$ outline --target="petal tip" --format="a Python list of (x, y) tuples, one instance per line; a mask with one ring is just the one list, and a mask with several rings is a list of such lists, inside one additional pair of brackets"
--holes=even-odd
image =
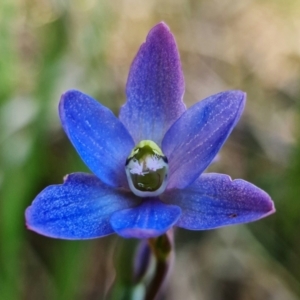
[(64, 176), (63, 179), (63, 183), (66, 183), (69, 178), (69, 174), (68, 174)]
[(78, 96), (82, 94), (83, 93), (78, 90), (74, 89), (69, 89), (71, 90), (68, 90), (61, 95), (61, 98), (70, 98)]
[(261, 218), (263, 218), (275, 213), (276, 211), (275, 205), (273, 201), (272, 202), (271, 197), (269, 200), (270, 208), (264, 215), (263, 214)]
[(160, 22), (153, 27), (150, 31), (151, 32), (161, 31), (170, 32), (170, 29), (168, 25), (163, 21)]
[(230, 97), (233, 101), (235, 100), (239, 102), (243, 105), (245, 105), (246, 100), (247, 96), (246, 92), (245, 92), (241, 90), (231, 90), (223, 92), (222, 92), (218, 95), (222, 95), (229, 98)]
[(243, 91), (239, 90), (236, 90), (237, 97), (239, 97), (241, 102), (244, 103), (246, 102), (247, 97), (247, 93)]
[(25, 223), (26, 229), (31, 230), (33, 230), (30, 224), (29, 223), (29, 211), (31, 207), (30, 205), (25, 211)]
[[(25, 225), (26, 229), (45, 236), (51, 237), (51, 236), (42, 230), (37, 226), (34, 225), (34, 219), (33, 221), (31, 216), (32, 212), (32, 205), (28, 207), (27, 208), (25, 211)], [(34, 202), (33, 203), (34, 205)]]
[(75, 99), (73, 98), (77, 98), (83, 94), (79, 91), (74, 89), (72, 89), (63, 93), (61, 96), (59, 104), (59, 113), (63, 109), (67, 101), (71, 101)]
[[(158, 43), (163, 41), (167, 41), (175, 46), (176, 44), (174, 36), (171, 31), (169, 27), (166, 23), (162, 21), (154, 26), (149, 32), (146, 38), (146, 44), (149, 43), (154, 43), (152, 42)], [(176, 46), (176, 50), (177, 52), (177, 48)]]

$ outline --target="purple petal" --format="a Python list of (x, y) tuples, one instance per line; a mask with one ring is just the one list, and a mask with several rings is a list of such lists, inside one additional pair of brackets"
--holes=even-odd
[(163, 195), (163, 200), (168, 203), (180, 206), (182, 210), (182, 214), (176, 226), (192, 230), (200, 230), (211, 229), (224, 226), (255, 221), (271, 214), (275, 212), (274, 204), (269, 195), (261, 189), (250, 183), (240, 179), (232, 180), (228, 175), (210, 173), (201, 175), (199, 179), (187, 188), (182, 190), (170, 190)]
[(164, 138), (162, 144), (162, 149), (169, 161), (169, 171), (170, 177), (167, 189), (176, 188), (184, 188), (196, 180), (212, 161), (224, 143), (239, 119), (243, 110), (246, 96), (244, 92), (238, 91), (227, 91), (209, 97), (196, 104), (186, 111), (174, 125), (169, 129)]
[(163, 23), (158, 23), (149, 33), (146, 40), (142, 45), (132, 64), (128, 79), (126, 92), (127, 94), (127, 103), (121, 108), (120, 115), (120, 119), (129, 131), (136, 143), (142, 140), (151, 140), (160, 145), (163, 137), (165, 133), (173, 123), (185, 110), (185, 106), (182, 100), (184, 89), (184, 81), (178, 52), (175, 40), (167, 25)]
[(139, 206), (116, 212), (112, 215), (110, 221), (113, 228), (120, 236), (127, 238), (144, 238), (142, 239), (156, 237), (164, 233), (172, 227), (177, 221), (182, 210), (177, 206), (164, 204), (159, 200), (155, 198), (144, 198), (143, 202)]
[(110, 110), (103, 106), (92, 98), (84, 94), (79, 91), (71, 90), (62, 95), (59, 107), (60, 118), (64, 129), (82, 159), (94, 174), (98, 176), (103, 182), (112, 186), (127, 186), (127, 181), (125, 171), (125, 165), (126, 159), (134, 146), (133, 140), (124, 126), (113, 114)]
[(110, 234), (114, 232), (109, 222), (109, 219), (112, 213), (118, 210), (138, 205), (140, 199), (128, 192), (123, 192), (102, 183), (96, 176), (83, 173), (75, 173), (67, 176), (65, 180), (64, 184), (50, 186), (43, 190), (35, 199), (30, 207), (28, 207), (25, 214), (27, 227), (32, 230), (43, 235), (55, 238), (68, 239), (87, 239), (101, 237)]

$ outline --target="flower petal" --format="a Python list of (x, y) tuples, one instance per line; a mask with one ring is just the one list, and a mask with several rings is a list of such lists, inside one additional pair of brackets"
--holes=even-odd
[(125, 165), (126, 159), (134, 146), (134, 142), (123, 124), (115, 117), (111, 111), (87, 95), (75, 90), (71, 90), (63, 94), (59, 106), (59, 112), (63, 128), (79, 154), (83, 160), (93, 173), (97, 175), (103, 182), (112, 186), (127, 186), (127, 181), (125, 171)]
[(182, 100), (184, 89), (184, 82), (179, 55), (175, 40), (167, 25), (163, 23), (158, 23), (149, 33), (145, 42), (140, 48), (132, 64), (128, 79), (126, 92), (127, 96), (127, 103), (121, 108), (120, 115), (120, 119), (126, 127), (132, 136), (136, 144), (142, 140), (151, 140), (160, 145), (163, 137), (165, 133), (173, 123), (185, 110), (185, 106)]
[(55, 238), (68, 239), (87, 239), (101, 237), (110, 234), (114, 232), (109, 222), (109, 219), (112, 213), (118, 210), (138, 205), (140, 200), (129, 192), (123, 192), (102, 183), (96, 176), (83, 173), (75, 173), (67, 176), (64, 183), (60, 185), (53, 185), (46, 188), (37, 196), (30, 207), (28, 207), (25, 214), (26, 218), (27, 227), (32, 230), (43, 235)]
[(164, 138), (162, 144), (162, 149), (169, 162), (169, 171), (170, 177), (167, 189), (176, 188), (184, 188), (196, 180), (212, 161), (224, 143), (239, 119), (244, 107), (246, 96), (244, 92), (238, 91), (227, 91), (209, 97), (196, 104), (186, 111), (173, 126), (169, 129)]
[(254, 185), (241, 179), (231, 180), (230, 176), (221, 174), (208, 173), (200, 176), (200, 178), (190, 186), (183, 190), (170, 190), (163, 195), (163, 200), (167, 203), (174, 204), (180, 206), (182, 210), (182, 214), (176, 226), (192, 230), (202, 230), (215, 228), (234, 224), (251, 222), (267, 216), (275, 212), (274, 204), (268, 194)]
[(110, 221), (113, 228), (119, 235), (125, 238), (144, 238), (142, 239), (156, 237), (164, 233), (174, 225), (180, 216), (181, 210), (178, 206), (172, 205), (167, 205), (155, 198), (145, 198), (139, 206), (116, 212), (112, 214)]

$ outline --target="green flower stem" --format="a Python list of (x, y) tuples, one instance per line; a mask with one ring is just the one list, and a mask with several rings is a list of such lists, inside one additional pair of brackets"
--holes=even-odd
[[(118, 259), (118, 270), (116, 280), (113, 287), (108, 294), (108, 299), (115, 300), (115, 299), (122, 300), (154, 300), (162, 289), (168, 275), (174, 255), (173, 248), (173, 231), (171, 230), (166, 233), (158, 237), (140, 241), (140, 248), (135, 254), (135, 258), (131, 255), (137, 245), (137, 240), (122, 240), (123, 247), (118, 247), (119, 250), (117, 255)], [(134, 261), (139, 263), (135, 265)]]
[(146, 291), (145, 300), (153, 300), (157, 296), (161, 289), (164, 283), (170, 268), (171, 264), (172, 257), (173, 239), (173, 231), (169, 231), (169, 232), (161, 236), (154, 238), (148, 240), (149, 246), (155, 259), (155, 270), (152, 278), (148, 286)]

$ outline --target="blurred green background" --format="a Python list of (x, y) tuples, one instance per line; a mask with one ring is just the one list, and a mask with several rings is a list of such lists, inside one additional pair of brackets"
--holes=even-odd
[(102, 299), (114, 280), (116, 268), (123, 285), (128, 282), (129, 264), (134, 242), (122, 240), (113, 235), (102, 239), (78, 242), (54, 240), (27, 231), (24, 224), (24, 211), (38, 193), (49, 184), (60, 183), (65, 174), (77, 171), (88, 171), (62, 131), (57, 114), (57, 106), (61, 94), (68, 89), (75, 88), (93, 96), (118, 114), (119, 107), (125, 100), (124, 88), (131, 61), (152, 26), (163, 20), (169, 25), (177, 40), (186, 82), (185, 102), (188, 106), (214, 93), (229, 89), (240, 89), (247, 92), (248, 98), (246, 109), (237, 127), (223, 148), (218, 162), (210, 170), (229, 174), (234, 178), (242, 178), (254, 183), (267, 191), (275, 201), (277, 213), (256, 223), (203, 232), (176, 231), (176, 261), (165, 296), (167, 300), (197, 299), (210, 300), (281, 300), (300, 299), (300, 132), (299, 127), (300, 105), (300, 0), (149, 0), (145, 1), (127, 0), (106, 1), (96, 0), (75, 1), (44, 0), (2, 0), (0, 4), (0, 300), (34, 299)]

